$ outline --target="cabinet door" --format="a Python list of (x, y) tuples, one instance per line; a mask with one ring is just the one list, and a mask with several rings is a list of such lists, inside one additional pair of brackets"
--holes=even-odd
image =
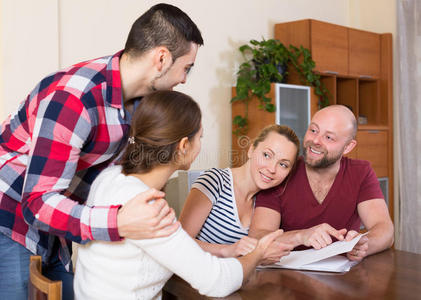
[(387, 141), (388, 137), (388, 130), (359, 130), (357, 134), (357, 144), (356, 149), (357, 159), (368, 160), (371, 164), (378, 178), (379, 177), (388, 177), (388, 145)]
[(316, 70), (322, 72), (333, 72), (344, 75), (348, 74), (348, 29), (345, 27), (337, 25), (314, 20), (311, 20), (311, 51), (313, 60), (316, 62)]
[[(248, 149), (252, 141), (265, 126), (275, 123), (276, 114), (259, 109), (258, 106), (261, 102), (254, 96), (249, 100), (248, 109), (248, 130), (246, 134), (237, 136), (233, 132), (232, 138), (231, 167), (238, 167), (244, 164), (248, 159), (247, 155)], [(232, 120), (238, 115), (243, 116), (245, 115), (246, 107), (242, 101), (237, 101), (232, 103)], [(271, 91), (266, 96), (272, 99), (272, 104), (275, 104), (275, 89), (272, 83)], [(236, 96), (236, 88), (232, 87), (232, 97)]]
[(349, 28), (349, 74), (352, 75), (360, 76), (379, 77), (380, 73), (380, 35), (375, 33), (353, 29)]

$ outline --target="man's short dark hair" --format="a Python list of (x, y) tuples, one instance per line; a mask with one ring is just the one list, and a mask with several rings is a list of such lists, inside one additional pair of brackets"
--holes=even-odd
[(189, 16), (177, 7), (167, 4), (162, 3), (153, 6), (136, 20), (132, 26), (127, 39), (124, 52), (135, 57), (140, 56), (150, 49), (161, 46), (165, 46), (170, 52), (174, 61), (179, 57), (187, 54), (190, 50), (191, 42), (199, 45), (203, 45), (203, 40), (200, 32), (195, 23), (191, 20)]

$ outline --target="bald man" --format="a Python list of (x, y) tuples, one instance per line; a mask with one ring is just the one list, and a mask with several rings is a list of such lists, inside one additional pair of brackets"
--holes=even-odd
[(320, 110), (314, 115), (303, 140), (303, 155), (297, 162), (295, 170), (289, 179), (279, 186), (259, 193), (256, 200), (255, 211), (249, 231), (249, 237), (260, 237), (269, 232), (281, 228), (285, 231), (282, 240), (296, 246), (303, 245), (297, 248), (310, 247), (319, 249), (328, 245), (337, 240), (350, 240), (356, 236), (362, 223), (368, 231), (367, 235), (361, 238), (358, 244), (347, 255), (350, 260), (361, 260), (366, 256), (383, 250), (391, 246), (394, 239), (393, 235), (394, 229), (375, 173), (367, 161), (351, 159), (343, 156), (351, 151), (357, 144), (355, 137), (357, 129), (357, 123), (353, 113), (347, 107), (340, 105), (333, 105)]

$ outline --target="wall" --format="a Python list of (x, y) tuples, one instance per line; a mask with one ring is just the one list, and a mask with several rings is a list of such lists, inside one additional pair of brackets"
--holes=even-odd
[(57, 16), (58, 8), (58, 4), (56, 0), (39, 0), (35, 1), (25, 0), (2, 0), (0, 3), (0, 14), (1, 18), (0, 33), (0, 77), (1, 81), (0, 90), (0, 119), (3, 120), (7, 114), (15, 110), (18, 105), (42, 77), (58, 69), (58, 21)]
[[(253, 0), (208, 1), (181, 0), (165, 2), (178, 6), (190, 15), (202, 32), (206, 44), (199, 51), (194, 69), (189, 78), (187, 84), (176, 89), (191, 95), (199, 102), (204, 113), (203, 123), (205, 136), (202, 140), (202, 151), (192, 168), (206, 168), (211, 166), (226, 167), (229, 163), (229, 151), (231, 143), (231, 114), (229, 102), (236, 69), (241, 62), (238, 47), (251, 39), (269, 38), (273, 37), (273, 24), (281, 22), (306, 18), (312, 18), (343, 25), (380, 32), (395, 32), (396, 17), (394, 11), (395, 0), (374, 0), (367, 4), (361, 0), (267, 0), (263, 1)], [(0, 91), (1, 98), (0, 115), (2, 119), (11, 112), (42, 76), (60, 67), (64, 67), (79, 61), (110, 54), (122, 48), (131, 25), (135, 19), (152, 5), (161, 1), (115, 0), (36, 0), (37, 6), (30, 0), (2, 0), (1, 47), (0, 53), (2, 66), (0, 76), (4, 76), (4, 84)], [(371, 2), (382, 3), (380, 8), (371, 7)]]
[[(350, 1), (350, 14), (349, 26), (355, 27), (377, 32), (391, 32), (393, 35), (393, 50), (394, 88), (393, 92), (394, 96), (394, 177), (394, 218), (395, 224), (399, 224), (399, 211), (400, 207), (399, 202), (399, 184), (395, 184), (399, 182), (399, 169), (398, 160), (399, 154), (397, 125), (399, 121), (398, 116), (399, 107), (397, 99), (399, 95), (397, 70), (399, 65), (399, 60), (397, 48), (397, 39), (396, 35), (397, 29), (397, 9), (396, 0), (372, 0), (368, 1), (360, 0)], [(398, 240), (399, 236), (396, 234), (395, 239)]]

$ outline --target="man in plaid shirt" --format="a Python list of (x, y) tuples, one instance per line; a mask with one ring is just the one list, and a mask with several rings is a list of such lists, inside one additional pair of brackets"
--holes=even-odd
[[(71, 262), (71, 241), (82, 243), (92, 240), (118, 241), (125, 237), (135, 239), (167, 236), (178, 228), (178, 223), (174, 223), (174, 211), (168, 207), (162, 192), (151, 190), (134, 198), (123, 207), (89, 207), (84, 205), (91, 184), (100, 171), (115, 161), (120, 151), (126, 144), (131, 115), (135, 109), (140, 97), (153, 91), (171, 89), (179, 83), (185, 83), (187, 74), (193, 65), (198, 48), (203, 42), (200, 31), (190, 18), (175, 6), (158, 3), (136, 20), (131, 29), (124, 50), (112, 55), (80, 63), (52, 74), (43, 79), (20, 106), (16, 114), (9, 117), (0, 128), (0, 299), (27, 299), (27, 289), (29, 257), (32, 253), (42, 255), (46, 275), (54, 280), (63, 280), (63, 299), (73, 299), (72, 283), (73, 277)], [(147, 202), (152, 199), (159, 199), (151, 204)]]

